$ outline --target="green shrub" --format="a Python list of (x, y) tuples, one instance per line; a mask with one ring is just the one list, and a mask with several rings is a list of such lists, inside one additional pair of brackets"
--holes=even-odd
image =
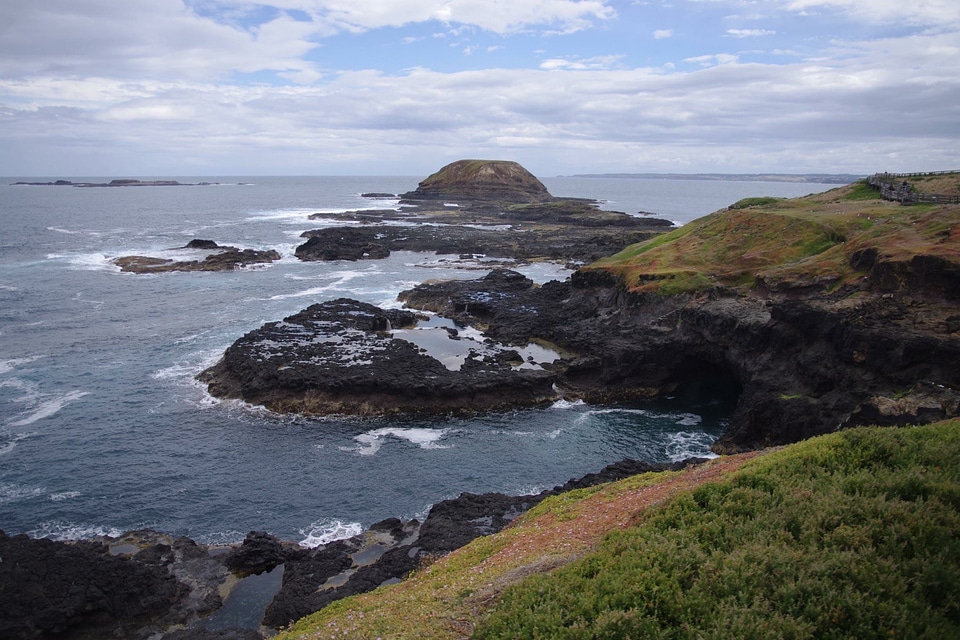
[(919, 428), (850, 430), (811, 440), (761, 458), (732, 477), (682, 495), (648, 516), (642, 525), (609, 535), (595, 554), (554, 573), (534, 577), (507, 591), (496, 611), (477, 628), (474, 638), (941, 638), (960, 636), (960, 421)]
[(844, 196), (844, 200), (851, 201), (874, 200), (879, 200), (881, 199), (879, 190), (872, 187), (865, 181), (861, 181), (852, 185), (851, 190)]
[(752, 207), (769, 206), (780, 202), (784, 200), (784, 198), (766, 196), (761, 197), (750, 197), (742, 199), (731, 205), (727, 208), (732, 210), (743, 209)]

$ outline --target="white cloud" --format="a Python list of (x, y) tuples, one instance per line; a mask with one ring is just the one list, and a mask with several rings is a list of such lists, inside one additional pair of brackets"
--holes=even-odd
[[(609, 19), (613, 9), (600, 1), (518, 0), (509, 3), (427, 0), (358, 2), (309, 0), (282, 0), (277, 11), (262, 10), (251, 23), (251, 3), (196, 0), (196, 14), (177, 0), (48, 0), (0, 5), (0, 151), (0, 174), (215, 174), (383, 172), (426, 175), (445, 160), (480, 155), (517, 159), (541, 175), (597, 170), (838, 171), (960, 168), (960, 49), (955, 20), (896, 39), (871, 35), (844, 42), (832, 30), (828, 47), (794, 39), (766, 14), (762, 26), (777, 26), (779, 49), (765, 59), (760, 53), (716, 53), (732, 41), (717, 38), (683, 50), (682, 37), (650, 49), (670, 49), (676, 66), (644, 55), (640, 64), (611, 50), (598, 32), (600, 46), (561, 47), (557, 39), (528, 37)], [(326, 42), (322, 35), (435, 19), (444, 7), (451, 23), (444, 34), (435, 25), (390, 33), (406, 72), (345, 71), (311, 62), (346, 40), (360, 48), (383, 41), (348, 38)], [(463, 58), (452, 51), (507, 49), (511, 55), (534, 41), (539, 49), (515, 68), (441, 72), (422, 67), (434, 59), (417, 59), (411, 41), (423, 41), (423, 49), (453, 42), (445, 67)], [(776, 5), (796, 11), (865, 11), (868, 3), (784, 0)], [(235, 75), (266, 73), (301, 83), (290, 86), (239, 84)], [(946, 6), (933, 1), (918, 9), (923, 16), (935, 16)], [(908, 10), (877, 0), (880, 16)], [(489, 34), (536, 29), (541, 33), (492, 38)], [(210, 19), (211, 6), (233, 8)], [(307, 12), (315, 21), (305, 21), (294, 9)]]
[(250, 73), (267, 70), (303, 73), (312, 71), (312, 65), (302, 57), (318, 45), (308, 39), (315, 28), (282, 15), (248, 31), (200, 17), (187, 10), (180, 0), (128, 0), (118, 3), (101, 0), (49, 0), (42, 3), (3, 3), (0, 7), (0, 22), (6, 26), (0, 33), (0, 77), (52, 76), (57, 77), (93, 76), (204, 79), (225, 75), (237, 71)]
[(517, 159), (543, 175), (583, 170), (689, 166), (691, 170), (750, 171), (868, 171), (883, 168), (950, 168), (960, 163), (957, 146), (960, 97), (960, 50), (949, 36), (918, 36), (908, 39), (849, 44), (831, 53), (831, 64), (741, 64), (720, 54), (691, 59), (705, 68), (668, 74), (652, 69), (597, 69), (581, 73), (596, 60), (556, 60), (542, 70), (500, 69), (443, 73), (418, 68), (398, 76), (369, 71), (341, 73), (320, 86), (284, 87), (241, 87), (218, 84), (151, 83), (133, 84), (94, 80), (50, 83), (28, 90), (16, 82), (0, 83), (0, 94), (32, 96), (33, 102), (0, 112), (0, 137), (9, 151), (0, 156), (0, 173), (21, 174), (16, 164), (61, 140), (55, 162), (81, 158), (95, 149), (101, 161), (129, 167), (147, 154), (158, 173), (182, 174), (187, 166), (200, 173), (289, 173), (360, 172), (389, 163), (406, 174), (427, 174), (443, 159), (481, 154)]
[(737, 38), (742, 38), (757, 37), (775, 35), (777, 31), (773, 30), (761, 29), (727, 29), (726, 33), (730, 36)]
[(737, 62), (738, 56), (731, 54), (719, 53), (721, 54), (709, 54), (682, 59), (685, 62), (694, 63), (706, 67), (706, 66), (730, 64)]
[(673, 34), (673, 29), (661, 29), (653, 31), (653, 36), (656, 40), (672, 38)]
[(955, 29), (960, 21), (960, 4), (954, 0), (916, 0), (909, 2), (894, 0), (787, 0), (785, 5), (789, 10), (807, 13), (826, 10), (836, 10), (869, 23), (896, 23), (908, 25), (939, 26), (951, 26)]
[(609, 56), (600, 56), (589, 58), (575, 58), (571, 59), (563, 58), (553, 58), (545, 60), (540, 64), (540, 68), (546, 70), (566, 69), (567, 70), (592, 70), (609, 69), (615, 66), (622, 59), (623, 55), (613, 55)]

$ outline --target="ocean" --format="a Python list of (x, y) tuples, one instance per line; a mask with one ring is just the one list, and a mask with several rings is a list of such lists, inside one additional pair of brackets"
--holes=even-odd
[[(384, 517), (423, 518), (433, 503), (467, 492), (535, 493), (627, 457), (659, 462), (708, 455), (711, 442), (723, 431), (732, 397), (677, 397), (627, 406), (603, 407), (561, 401), (551, 407), (468, 418), (401, 419), (317, 418), (278, 415), (239, 402), (214, 400), (194, 378), (242, 334), (323, 300), (344, 297), (397, 308), (396, 294), (427, 279), (480, 277), (484, 271), (456, 269), (442, 256), (404, 252), (377, 261), (304, 263), (293, 257), (301, 232), (334, 223), (307, 219), (310, 214), (397, 205), (396, 201), (363, 199), (360, 193), (411, 191), (422, 177), (163, 177), (186, 183), (211, 182), (209, 186), (94, 188), (10, 185), (16, 181), (47, 181), (24, 177), (0, 179), (0, 529), (8, 533), (69, 540), (148, 527), (212, 544), (239, 542), (249, 530), (262, 530), (309, 547), (354, 534)], [(653, 213), (682, 224), (751, 195), (797, 196), (826, 190), (836, 185), (610, 178), (543, 178), (553, 195), (597, 198), (614, 210)], [(277, 249), (283, 257), (274, 264), (225, 273), (201, 272), (140, 275), (122, 273), (110, 260), (123, 255), (192, 256), (183, 246), (196, 237), (242, 248)], [(538, 263), (517, 269), (539, 282), (566, 278), (570, 272), (560, 265)], [(103, 182), (102, 178), (73, 177), (74, 182)]]

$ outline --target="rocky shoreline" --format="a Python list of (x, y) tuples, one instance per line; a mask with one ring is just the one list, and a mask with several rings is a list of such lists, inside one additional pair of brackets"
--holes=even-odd
[[(536, 495), (468, 494), (434, 504), (424, 522), (389, 519), (372, 525), (360, 535), (309, 549), (262, 532), (250, 532), (240, 545), (207, 546), (186, 538), (147, 530), (74, 542), (61, 542), (0, 533), (0, 637), (30, 640), (45, 638), (151, 640), (256, 640), (273, 635), (278, 629), (341, 598), (368, 591), (400, 580), (429, 560), (459, 548), (480, 536), (497, 533), (520, 515), (551, 495), (644, 473), (685, 468), (703, 461), (694, 459), (668, 465), (626, 460)], [(244, 627), (211, 623), (212, 617), (251, 576), (259, 576), (282, 570), (282, 582), (260, 596), (261, 608), (253, 616), (260, 624)]]

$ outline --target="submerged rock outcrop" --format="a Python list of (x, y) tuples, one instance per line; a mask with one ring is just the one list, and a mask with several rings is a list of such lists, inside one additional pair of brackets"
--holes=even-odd
[(193, 250), (209, 252), (202, 259), (188, 260), (176, 260), (169, 258), (142, 256), (122, 256), (111, 261), (123, 271), (141, 274), (161, 273), (179, 271), (230, 271), (253, 265), (268, 264), (281, 259), (280, 253), (275, 250), (240, 249), (232, 246), (222, 246), (211, 240), (193, 239), (186, 246), (171, 250)]

